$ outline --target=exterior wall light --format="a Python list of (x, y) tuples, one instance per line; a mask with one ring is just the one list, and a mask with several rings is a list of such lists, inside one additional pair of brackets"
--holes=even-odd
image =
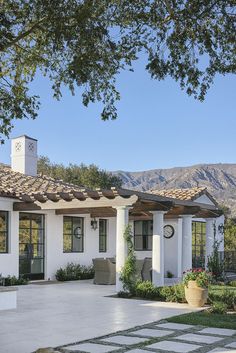
[(94, 216), (93, 220), (91, 220), (91, 228), (95, 231), (98, 227), (98, 222)]

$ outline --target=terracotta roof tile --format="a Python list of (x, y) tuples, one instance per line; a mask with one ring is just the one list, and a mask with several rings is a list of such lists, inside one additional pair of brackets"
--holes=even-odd
[(207, 191), (206, 187), (196, 187), (192, 188), (186, 188), (172, 189), (152, 190), (148, 191), (153, 194), (162, 196), (167, 197), (173, 198), (181, 200), (190, 200), (192, 201), (199, 197)]
[(38, 193), (42, 194), (51, 192), (53, 193), (60, 192), (64, 192), (79, 191), (83, 188), (81, 187), (58, 180), (49, 177), (44, 175), (39, 175), (35, 177), (25, 175), (21, 173), (12, 171), (10, 167), (2, 164), (0, 164), (0, 196), (5, 196), (18, 197), (23, 194), (28, 195), (32, 195)]

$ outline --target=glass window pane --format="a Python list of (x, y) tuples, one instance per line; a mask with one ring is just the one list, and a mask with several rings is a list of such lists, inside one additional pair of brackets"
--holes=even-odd
[(142, 221), (135, 221), (134, 224), (134, 234), (137, 235), (142, 235)]
[(20, 213), (19, 218), (19, 228), (30, 228), (30, 215), (25, 213)]
[(1, 211), (0, 212), (0, 231), (7, 231), (7, 214), (8, 216), (7, 212)]
[(43, 228), (43, 216), (38, 214), (32, 214), (31, 217), (31, 224), (32, 228), (37, 228), (35, 229)]
[(72, 218), (70, 217), (64, 217), (63, 220), (63, 233), (66, 234), (72, 234)]
[(42, 258), (44, 255), (44, 250), (43, 252), (44, 248), (43, 245), (39, 244), (32, 244), (32, 254), (34, 258), (37, 257), (38, 257)]
[(107, 250), (107, 244), (106, 246), (107, 239), (107, 220), (105, 219), (100, 219), (99, 222), (99, 251), (102, 252), (106, 252)]
[(0, 252), (4, 253), (7, 252), (7, 246), (6, 237), (6, 233), (1, 233), (0, 236)]
[(39, 229), (39, 230), (36, 229), (32, 229), (31, 234), (31, 242), (34, 243), (43, 243), (43, 230)]
[(135, 250), (143, 250), (143, 236), (141, 235), (135, 235), (134, 240), (134, 244)]
[(78, 239), (77, 237), (73, 236), (73, 240), (72, 249), (73, 252), (83, 252), (83, 236), (80, 236), (82, 237)]
[(19, 242), (22, 243), (29, 243), (30, 241), (30, 229), (19, 229)]
[(150, 250), (152, 250), (152, 245), (153, 237), (151, 236), (146, 237), (148, 238), (147, 241), (148, 241), (147, 245), (147, 249)]
[(72, 236), (69, 234), (64, 234), (63, 241), (63, 251), (66, 252), (71, 252), (72, 248)]

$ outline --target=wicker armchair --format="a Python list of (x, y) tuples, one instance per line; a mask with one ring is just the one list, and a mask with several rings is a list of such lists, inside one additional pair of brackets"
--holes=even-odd
[(116, 264), (109, 259), (98, 258), (94, 258), (96, 259), (93, 259), (93, 264), (95, 273), (94, 280), (94, 284), (104, 284), (106, 285), (111, 284), (115, 284), (116, 280)]
[(142, 270), (142, 280), (145, 281), (152, 281), (152, 258), (147, 258), (147, 256), (144, 260), (144, 262)]

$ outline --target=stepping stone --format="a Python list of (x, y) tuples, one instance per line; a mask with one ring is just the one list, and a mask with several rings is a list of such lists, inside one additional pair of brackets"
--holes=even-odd
[(140, 349), (134, 349), (132, 350), (127, 351), (124, 353), (149, 353), (151, 352), (146, 350)]
[(211, 336), (204, 335), (192, 334), (186, 334), (176, 337), (175, 338), (175, 339), (188, 341), (193, 342), (202, 343), (211, 344), (222, 340), (223, 338)]
[(114, 343), (122, 345), (130, 345), (139, 343), (147, 341), (147, 338), (136, 337), (132, 337), (128, 336), (116, 335), (118, 336), (107, 337), (109, 338), (102, 339), (102, 341), (110, 343)]
[(173, 331), (166, 330), (150, 329), (141, 329), (136, 331), (130, 332), (128, 333), (137, 336), (157, 337), (163, 337), (171, 334), (175, 332)]
[(232, 353), (236, 353), (236, 350), (233, 350), (225, 348), (216, 348), (214, 349), (209, 352), (206, 353), (217, 353), (215, 352), (220, 353), (229, 353), (227, 352)]
[(69, 352), (78, 351), (82, 351), (92, 353), (105, 353), (117, 350), (117, 347), (106, 345), (97, 344), (91, 343), (82, 343), (77, 345), (69, 346), (68, 346), (63, 349)]
[(207, 334), (221, 335), (226, 336), (231, 336), (235, 334), (236, 332), (236, 330), (229, 329), (217, 328), (206, 328), (200, 331), (197, 332)]
[(165, 323), (161, 324), (155, 325), (157, 327), (164, 328), (168, 329), (181, 330), (189, 329), (194, 327), (194, 325), (181, 324), (175, 323)]
[(225, 346), (231, 348), (236, 348), (236, 342), (232, 342), (228, 344)]
[(155, 343), (148, 346), (147, 347), (147, 348), (154, 349), (158, 349), (164, 351), (174, 352), (181, 353), (186, 353), (191, 352), (197, 349), (203, 347), (201, 346), (192, 344), (176, 342), (172, 341), (160, 341), (162, 342)]

